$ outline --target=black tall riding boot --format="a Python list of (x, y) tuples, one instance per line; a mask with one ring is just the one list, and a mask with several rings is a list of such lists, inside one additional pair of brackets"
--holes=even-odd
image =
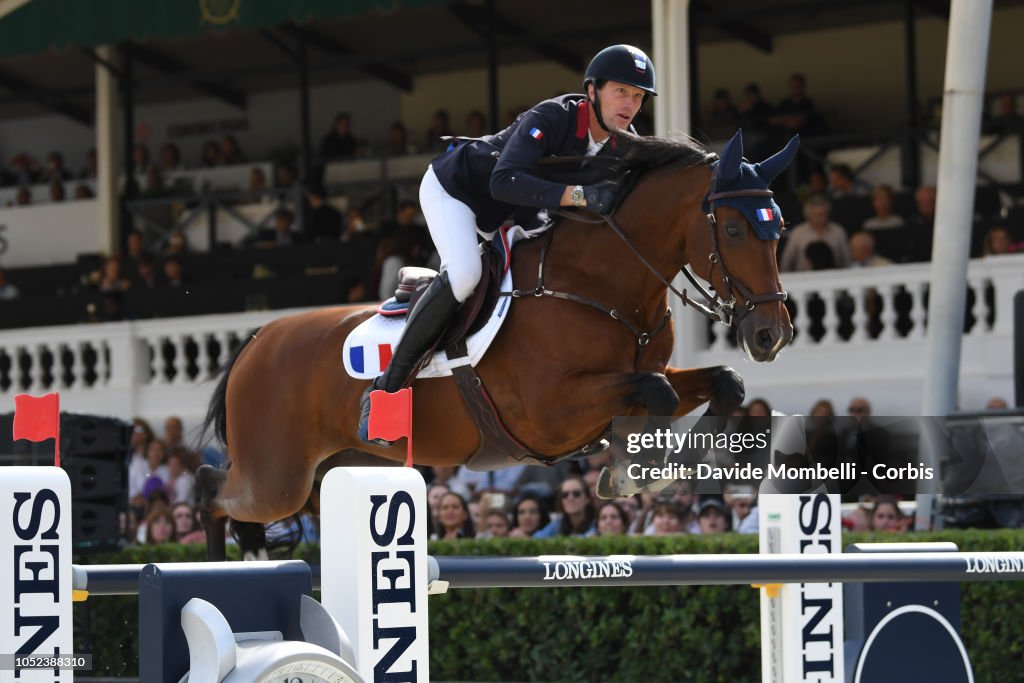
[(378, 389), (393, 393), (405, 387), (411, 380), (414, 372), (445, 330), (459, 307), (459, 303), (455, 298), (446, 273), (442, 272), (430, 283), (410, 314), (403, 334), (383, 375), (375, 379), (362, 395), (358, 433), (362, 440), (387, 447), (391, 443), (380, 439), (370, 440), (367, 433), (370, 408), (369, 393)]

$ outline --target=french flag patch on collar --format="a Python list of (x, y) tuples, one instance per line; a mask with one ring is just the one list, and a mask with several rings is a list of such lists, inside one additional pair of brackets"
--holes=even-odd
[(761, 208), (757, 210), (757, 215), (760, 222), (768, 222), (773, 220), (773, 212), (771, 209)]
[(530, 130), (530, 134), (534, 139), (539, 140), (543, 137), (544, 133), (538, 128), (535, 127)]

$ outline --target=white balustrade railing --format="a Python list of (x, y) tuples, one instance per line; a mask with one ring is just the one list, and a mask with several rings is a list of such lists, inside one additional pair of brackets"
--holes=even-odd
[[(677, 356), (687, 368), (730, 364), (745, 377), (748, 397), (763, 395), (784, 412), (805, 412), (817, 398), (830, 398), (838, 405), (854, 395), (864, 395), (888, 415), (919, 415), (926, 343), (927, 316), (926, 297), (932, 273), (930, 263), (881, 267), (782, 274), (783, 284), (789, 293), (795, 334), (793, 342), (774, 363), (753, 363), (745, 358), (724, 326), (709, 323), (687, 308), (677, 326), (678, 337)], [(1024, 287), (1024, 254), (992, 257), (970, 261), (965, 287), (969, 288), (961, 361), (961, 408), (980, 408), (988, 398), (998, 395), (1012, 401), (1012, 366), (1013, 296)]]
[[(928, 263), (904, 266), (782, 274), (795, 309), (796, 338), (773, 364), (748, 362), (721, 325), (708, 326), (706, 320), (687, 311), (675, 321), (679, 340), (676, 363), (689, 367), (729, 364), (745, 377), (748, 397), (764, 396), (784, 412), (805, 412), (816, 398), (831, 398), (841, 411), (849, 397), (862, 394), (873, 402), (877, 413), (917, 415), (920, 411), (927, 319), (924, 298), (932, 271)], [(190, 427), (202, 419), (216, 374), (237, 342), (269, 321), (301, 309), (113, 323), (24, 329), (0, 332), (0, 413), (12, 409), (14, 394), (61, 391), (64, 410), (129, 417), (135, 415), (158, 420), (173, 414), (182, 416)], [(1012, 313), (1014, 293), (1024, 288), (1024, 254), (971, 261), (966, 285), (973, 290), (961, 361), (961, 404), (964, 409), (978, 407), (992, 395), (1012, 399)]]

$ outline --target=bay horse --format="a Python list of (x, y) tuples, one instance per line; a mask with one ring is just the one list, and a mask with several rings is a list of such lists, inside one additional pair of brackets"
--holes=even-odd
[[(515, 246), (512, 267), (513, 284), (532, 294), (514, 300), (501, 330), (476, 369), (506, 430), (535, 453), (554, 460), (598, 439), (616, 416), (682, 416), (708, 402), (707, 415), (727, 416), (744, 400), (742, 380), (725, 366), (690, 369), (668, 367), (674, 339), (667, 298), (671, 280), (686, 264), (716, 292), (704, 312), (736, 327), (739, 345), (753, 361), (771, 361), (794, 334), (777, 268), (778, 226), (774, 235), (758, 232), (734, 198), (768, 201), (768, 183), (787, 166), (796, 149), (794, 144), (756, 166), (742, 159), (742, 136), (738, 132), (719, 158), (695, 141), (629, 137), (615, 171), (635, 180), (611, 219), (573, 212), (551, 229), (550, 239), (528, 239)], [(207, 419), (225, 445), (231, 465), (226, 471), (203, 467), (196, 478), (210, 559), (223, 559), (226, 521), (231, 518), (242, 549), (261, 547), (264, 524), (288, 517), (317, 502), (312, 492), (320, 464), (363, 464), (367, 455), (398, 463), (405, 459), (405, 440), (386, 448), (365, 443), (356, 436), (360, 397), (368, 381), (350, 378), (340, 360), (344, 339), (376, 309), (365, 305), (326, 308), (278, 319), (260, 329), (235, 350), (212, 397)], [(462, 465), (476, 452), (482, 437), (452, 377), (421, 379), (414, 383), (414, 463), (425, 465)], [(541, 263), (547, 290), (574, 293), (576, 300), (533, 294)]]

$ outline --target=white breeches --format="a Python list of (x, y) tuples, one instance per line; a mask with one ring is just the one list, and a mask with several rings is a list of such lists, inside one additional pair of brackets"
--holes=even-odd
[(441, 259), (441, 270), (446, 271), (455, 297), (460, 302), (465, 301), (472, 293), (481, 277), (481, 260), (477, 238), (477, 224), (475, 215), (470, 208), (447, 193), (438, 180), (432, 168), (428, 168), (421, 182), (419, 193), (420, 207), (426, 221), (431, 237)]

